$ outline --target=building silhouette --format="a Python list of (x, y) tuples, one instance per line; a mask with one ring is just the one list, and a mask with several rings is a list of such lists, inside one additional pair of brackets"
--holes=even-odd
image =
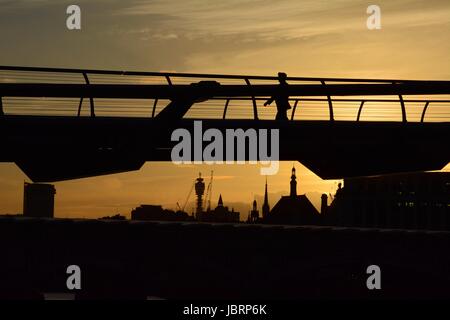
[(417, 173), (395, 174), (391, 175), (345, 179), (343, 188), (339, 187), (334, 200), (328, 209), (328, 213), (324, 223), (345, 226), (387, 228), (446, 230), (450, 229), (450, 172), (419, 172)]
[(257, 208), (257, 203), (255, 199), (252, 204), (252, 209), (249, 214), (247, 220), (248, 223), (255, 223), (260, 222), (260, 218), (258, 209)]
[(296, 174), (296, 170), (294, 166), (292, 169), (292, 171), (290, 185), (290, 197), (296, 197), (297, 195), (297, 187)]
[[(152, 221), (187, 221), (210, 222), (229, 222), (236, 223), (240, 222), (240, 213), (226, 207), (223, 202), (222, 195), (219, 196), (217, 207), (214, 209), (210, 209), (210, 201), (208, 201), (208, 205), (204, 206), (205, 184), (200, 172), (200, 174), (193, 186), (195, 188), (196, 198), (196, 207), (194, 212), (190, 215), (183, 210), (184, 206), (181, 207), (177, 204), (180, 210), (176, 211), (165, 209), (160, 205), (141, 205), (131, 211), (131, 220)], [(205, 198), (210, 200), (211, 190), (211, 182), (205, 197)], [(190, 190), (188, 197), (190, 196), (193, 189)], [(206, 211), (203, 209), (206, 207)]]
[(199, 173), (199, 176), (196, 181), (195, 186), (195, 190), (197, 198), (196, 213), (196, 217), (199, 221), (201, 219), (199, 219), (203, 212), (203, 197), (205, 189), (205, 185), (204, 180), (201, 176), (201, 173)]
[(275, 205), (270, 212), (270, 214), (264, 219), (264, 223), (275, 224), (311, 225), (320, 224), (320, 215), (314, 206), (305, 195), (297, 195), (297, 185), (295, 167), (293, 167), (292, 170), (290, 185), (290, 195), (281, 197), (281, 198)]
[(31, 183), (24, 182), (23, 214), (23, 215), (27, 217), (31, 217), (54, 218), (54, 198), (56, 191), (54, 185), (49, 184), (45, 184)]
[(257, 202), (255, 199), (252, 204), (252, 209), (249, 213), (247, 220), (248, 223), (263, 223), (270, 213), (270, 208), (268, 198), (268, 188), (267, 179), (266, 177), (264, 198), (262, 208), (262, 218), (259, 214), (259, 211), (257, 207)]
[(141, 205), (131, 211), (131, 220), (150, 221), (193, 221), (192, 217), (187, 214), (186, 212), (182, 211), (176, 211), (165, 209), (160, 205)]
[(234, 211), (234, 208), (230, 211), (228, 207), (224, 206), (222, 197), (220, 194), (217, 207), (213, 210), (208, 210), (205, 212), (201, 212), (198, 216), (197, 220), (200, 222), (229, 222), (238, 223), (240, 220), (240, 213)]
[(120, 214), (116, 214), (111, 216), (105, 216), (98, 219), (101, 220), (109, 220), (120, 221), (124, 221), (128, 219), (124, 216)]
[(371, 228), (445, 230), (450, 230), (450, 172), (419, 172), (344, 179), (344, 188), (340, 182), (330, 205), (326, 194), (321, 195), (321, 212), (319, 213), (306, 196), (297, 194), (297, 181), (294, 168), (293, 167), (290, 184), (290, 195), (282, 197), (272, 209), (267, 217), (263, 219), (264, 223), (277, 224), (336, 226)]

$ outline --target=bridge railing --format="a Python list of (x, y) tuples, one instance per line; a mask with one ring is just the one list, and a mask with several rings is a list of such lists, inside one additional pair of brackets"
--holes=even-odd
[[(274, 119), (276, 107), (261, 107), (278, 85), (278, 76), (262, 76), (128, 71), (0, 66), (0, 115), (7, 114), (81, 116), (110, 116), (155, 117), (170, 101), (169, 90), (182, 90), (190, 84), (202, 81), (217, 81), (226, 90), (210, 97), (205, 102), (195, 104), (184, 117), (190, 118), (247, 119)], [(287, 77), (288, 83), (302, 94), (291, 94), (289, 101), (292, 107), (289, 116), (289, 120), (308, 120), (397, 121), (405, 122), (410, 121), (450, 121), (450, 81), (438, 81), (385, 79), (356, 79), (300, 77)], [(147, 94), (130, 94), (130, 87), (134, 86)], [(83, 108), (85, 101), (89, 101), (89, 109)], [(379, 89), (386, 94), (377, 93)], [(238, 90), (240, 94), (234, 94)]]

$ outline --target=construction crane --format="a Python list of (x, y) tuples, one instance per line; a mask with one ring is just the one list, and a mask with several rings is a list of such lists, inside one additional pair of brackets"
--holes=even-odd
[(211, 175), (209, 183), (207, 187), (207, 189), (205, 197), (205, 203), (204, 207), (206, 207), (208, 212), (211, 208), (211, 201), (212, 191), (213, 175), (214, 171), (211, 171)]
[(185, 210), (185, 208), (189, 200), (195, 185), (195, 182), (193, 182), (191, 187), (186, 199), (182, 207), (180, 206), (178, 202), (177, 201), (177, 206), (179, 209), (179, 210), (184, 212)]

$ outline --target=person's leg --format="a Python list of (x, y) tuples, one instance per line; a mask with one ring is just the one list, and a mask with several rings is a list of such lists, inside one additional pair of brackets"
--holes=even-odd
[(280, 113), (280, 109), (279, 111), (278, 109), (275, 120), (288, 120), (288, 119), (287, 115), (285, 111), (281, 111)]

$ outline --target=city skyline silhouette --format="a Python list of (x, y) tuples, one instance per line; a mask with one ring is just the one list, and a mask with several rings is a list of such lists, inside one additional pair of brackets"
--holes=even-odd
[(166, 299), (178, 310), (208, 301), (251, 301), (255, 303), (287, 300), (304, 313), (298, 301), (337, 301), (449, 299), (450, 191), (450, 58), (450, 8), (448, 0), (380, 0), (374, 5), (361, 0), (302, 1), (230, 0), (224, 1), (80, 0), (75, 4), (50, 0), (0, 0), (0, 300), (143, 300)]

